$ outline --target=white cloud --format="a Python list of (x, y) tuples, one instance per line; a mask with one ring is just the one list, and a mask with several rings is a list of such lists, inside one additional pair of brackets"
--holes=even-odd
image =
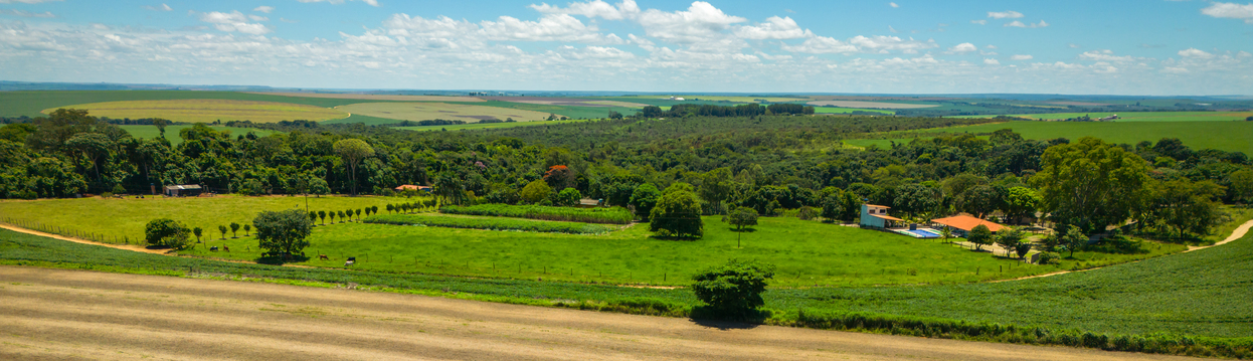
[(268, 18), (263, 16), (255, 15), (251, 15), (251, 14), (247, 17), (253, 21), (267, 21), (270, 19)]
[(995, 59), (989, 58), (985, 58), (983, 61), (985, 65), (1000, 65), (999, 61)]
[(577, 42), (622, 43), (616, 36), (606, 37), (600, 34), (595, 26), (587, 26), (577, 19), (567, 14), (552, 14), (543, 16), (539, 21), (525, 21), (503, 15), (496, 21), (482, 21), (480, 33), (484, 35), (486, 39), (498, 41), (556, 41)]
[(1096, 50), (1085, 52), (1079, 55), (1079, 58), (1085, 60), (1101, 61), (1106, 62), (1122, 62), (1133, 61), (1136, 59), (1131, 56), (1114, 56), (1112, 50), (1105, 49), (1107, 50)]
[(1067, 47), (1074, 49), (1080, 48), (1081, 46), (1077, 44), (1072, 43), (1067, 45), (1069, 46)]
[(998, 49), (998, 47), (990, 44), (985, 47), (988, 49)]
[(54, 18), (57, 16), (50, 12), (34, 13), (26, 11), (13, 9), (0, 9), (0, 15), (11, 15), (20, 17), (31, 18)]
[(855, 53), (859, 51), (857, 46), (828, 37), (816, 36), (805, 40), (802, 44), (795, 46), (784, 43), (781, 48), (786, 51), (817, 54), (840, 54)]
[(889, 2), (889, 6), (895, 8), (899, 8), (899, 5), (893, 2)]
[(708, 3), (701, 1), (696, 1), (685, 11), (665, 12), (654, 9), (644, 11), (638, 15), (637, 21), (644, 28), (646, 35), (663, 41), (686, 45), (711, 41), (727, 43), (737, 43), (721, 35), (722, 31), (729, 29), (732, 24), (747, 22), (745, 18), (726, 14)]
[(765, 39), (796, 39), (813, 35), (807, 30), (801, 29), (794, 20), (789, 17), (781, 18), (776, 16), (772, 16), (763, 23), (753, 26), (742, 26), (735, 28), (734, 33), (740, 38), (760, 40)]
[(1014, 18), (1021, 18), (1025, 16), (1021, 13), (1016, 11), (1006, 11), (1002, 12), (987, 12), (989, 18), (999, 19)]
[(267, 14), (272, 12), (275, 8), (271, 6), (261, 6), (254, 8), (252, 11), (256, 12), (267, 13)]
[(1004, 25), (1006, 27), (1032, 28), (1040, 28), (1049, 26), (1049, 24), (1042, 20), (1038, 23), (1034, 23), (1024, 24), (1023, 22), (1015, 20), (1011, 22)]
[(899, 31), (898, 31), (891, 26), (889, 26), (889, 31), (892, 33), (899, 33)]
[[(326, 2), (332, 4), (341, 4), (345, 2), (345, 0), (296, 0), (302, 3), (311, 3)], [(377, 0), (346, 0), (349, 1), (360, 1), (372, 6), (379, 7)]]
[(963, 54), (978, 51), (978, 47), (970, 43), (963, 43), (948, 49), (948, 52), (951, 53)]
[(1033, 59), (1033, 55), (1024, 55), (1018, 54), (1020, 55), (1012, 55), (1010, 60), (1021, 61), (1029, 60)]
[(1163, 68), (1162, 68), (1161, 72), (1165, 73), (1176, 74), (1185, 74), (1189, 72), (1187, 68), (1181, 67), (1165, 67)]
[(987, 20), (982, 20), (971, 20), (971, 23), (979, 25), (985, 25), (987, 24)]
[(544, 3), (540, 5), (530, 5), (531, 8), (542, 13), (551, 14), (562, 14), (579, 15), (591, 18), (598, 17), (608, 20), (620, 20), (633, 18), (639, 14), (640, 10), (634, 0), (625, 0), (615, 6), (600, 0), (578, 3), (571, 3), (567, 8), (562, 8)]
[(173, 9), (169, 6), (168, 5), (163, 3), (159, 6), (142, 6), (140, 7), (147, 10), (160, 11), (172, 11)]
[(1214, 2), (1208, 7), (1201, 9), (1202, 14), (1217, 18), (1227, 18), (1240, 19), (1249, 24), (1253, 24), (1253, 3), (1243, 5), (1236, 3), (1228, 3)]
[(199, 18), (200, 21), (212, 24), (218, 30), (228, 32), (239, 32), (247, 34), (259, 35), (268, 33), (272, 31), (269, 27), (263, 24), (255, 23), (249, 23), (249, 17), (238, 11), (234, 11), (230, 13), (216, 12), (210, 12), (201, 14)]
[(1191, 58), (1208, 59), (1213, 57), (1214, 55), (1210, 53), (1197, 49), (1193, 48), (1188, 49), (1179, 51), (1177, 54), (1182, 57), (1187, 58)]

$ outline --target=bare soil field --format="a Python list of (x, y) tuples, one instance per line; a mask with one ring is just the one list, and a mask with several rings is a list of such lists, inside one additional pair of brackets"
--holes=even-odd
[(850, 108), (894, 109), (912, 109), (937, 107), (940, 105), (920, 104), (894, 103), (866, 101), (835, 100), (828, 100), (824, 101), (814, 101), (808, 102), (809, 105), (820, 106), (832, 106)]
[(476, 97), (462, 96), (430, 96), (424, 95), (420, 96), (406, 95), (388, 95), (366, 94), (328, 93), (310, 93), (288, 92), (248, 92), (252, 94), (273, 95), (294, 97), (313, 98), (348, 99), (354, 99), (378, 101), (420, 101), (443, 102), (483, 102), (484, 100)]
[(739, 360), (843, 359), (852, 360), (916, 359), (945, 360), (1180, 360), (1187, 358), (1066, 348), (971, 342), (700, 321), (499, 304), (430, 297), (245, 282), (131, 275), (7, 266), (0, 269), (0, 325), (6, 332), (0, 334), (0, 359), (230, 359), (234, 360), (485, 359), (588, 360), (681, 359)]
[(576, 106), (587, 107), (628, 107), (641, 108), (648, 105), (644, 104), (607, 100), (592, 100), (572, 98), (546, 97), (483, 97), (486, 99), (507, 102), (546, 105)]

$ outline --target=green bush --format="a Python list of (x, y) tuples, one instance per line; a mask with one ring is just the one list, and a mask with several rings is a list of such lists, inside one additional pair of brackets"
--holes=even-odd
[(564, 221), (594, 223), (623, 224), (629, 224), (634, 218), (630, 212), (621, 207), (605, 208), (592, 208), (588, 209), (580, 208), (540, 206), (519, 206), (499, 204), (484, 204), (471, 206), (444, 206), (439, 209), (440, 213), (471, 215), (523, 218), (556, 221)]
[(378, 215), (365, 218), (364, 223), (400, 225), (420, 225), (438, 227), (495, 230), (509, 230), (556, 233), (587, 234), (607, 233), (615, 229), (610, 226), (571, 222), (557, 222), (502, 218), (472, 218), (441, 216), (407, 215)]
[(694, 275), (692, 288), (697, 298), (709, 305), (715, 316), (738, 318), (744, 318), (750, 316), (759, 307), (764, 306), (764, 301), (761, 295), (765, 290), (768, 280), (774, 277), (774, 267), (770, 265), (762, 265), (755, 262), (746, 262), (732, 259), (726, 265), (712, 267)]

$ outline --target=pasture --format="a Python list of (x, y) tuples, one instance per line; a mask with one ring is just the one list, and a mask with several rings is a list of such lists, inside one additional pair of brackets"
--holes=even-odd
[(136, 90), (134, 91), (27, 91), (5, 92), (0, 97), (0, 116), (14, 117), (21, 116), (37, 117), (43, 115), (42, 110), (65, 107), (75, 104), (81, 104), (122, 101), (179, 100), (212, 99), (249, 101), (272, 102), (308, 105), (324, 108), (361, 102), (361, 100), (325, 98), (310, 98), (248, 93), (217, 91), (193, 91), (161, 90), (147, 91)]
[[(727, 102), (740, 103), (759, 103), (763, 101), (773, 103), (796, 102), (809, 100), (807, 97), (775, 96), (730, 96), (708, 95), (687, 95), (675, 94), (674, 97), (683, 97), (687, 101)], [(671, 95), (633, 95), (629, 96), (614, 97), (624, 99), (645, 99), (668, 100)]]
[(489, 106), (449, 103), (427, 102), (390, 102), (386, 103), (366, 103), (354, 104), (336, 107), (336, 109), (351, 113), (380, 118), (415, 121), (439, 119), (452, 120), (460, 120), (472, 123), (487, 119), (505, 120), (511, 118), (519, 122), (543, 120), (548, 117), (549, 113)]
[(270, 123), (285, 120), (303, 120), (320, 121), (347, 118), (348, 114), (335, 110), (313, 106), (287, 103), (210, 99), (190, 99), (188, 100), (162, 100), (126, 101), (80, 104), (44, 109), (43, 113), (48, 114), (60, 108), (87, 109), (92, 116), (120, 119), (128, 118), (132, 119), (163, 118), (178, 122), (209, 123), (219, 120), (224, 122), (234, 120), (249, 120), (259, 123)]
[(854, 112), (862, 112), (877, 113), (887, 115), (895, 114), (895, 112), (889, 110), (856, 108), (844, 108), (820, 106), (815, 108), (815, 114), (850, 114)]
[[(118, 127), (128, 132), (132, 137), (144, 139), (154, 139), (160, 136), (161, 134), (157, 127), (150, 125), (119, 125)], [(229, 131), (232, 136), (254, 133), (260, 136), (267, 136), (282, 133), (277, 131), (260, 129), (246, 128), (237, 128), (221, 126), (211, 126), (210, 128), (220, 131)], [(181, 144), (183, 140), (178, 133), (183, 129), (193, 127), (190, 125), (171, 125), (166, 127), (165, 132), (165, 138), (174, 146)]]
[[(1253, 112), (1213, 112), (1193, 111), (1191, 112), (1120, 112), (1098, 113), (1055, 113), (1007, 115), (1013, 117), (1017, 117), (1035, 120), (1060, 120), (1078, 118), (1086, 115), (1094, 119), (1098, 119), (1116, 115), (1120, 117), (1112, 122), (1171, 122), (1224, 121), (1243, 121), (1248, 117), (1253, 116)], [(957, 116), (953, 118), (992, 118), (996, 115), (982, 115), (980, 116)]]
[[(777, 265), (780, 273), (773, 284), (782, 287), (837, 287), (890, 285), (966, 283), (1014, 278), (1159, 256), (1184, 250), (1184, 246), (1145, 242), (1140, 254), (1076, 253), (1076, 259), (1049, 266), (1030, 265), (939, 242), (786, 217), (762, 218), (756, 230), (739, 235), (717, 217), (705, 217), (705, 237), (698, 240), (653, 239), (644, 223), (608, 233), (588, 235), (351, 223), (337, 223), (316, 227), (305, 252), (309, 259), (296, 264), (323, 267), (343, 267), (345, 257), (357, 257), (357, 269), (393, 272), (410, 272), (490, 278), (523, 279), (679, 286), (687, 284), (689, 275), (704, 267), (719, 264), (730, 258), (753, 259)], [(250, 261), (262, 260), (255, 238), (225, 239), (215, 236), (201, 247), (183, 253), (198, 256)], [(207, 251), (210, 246), (229, 246), (231, 253)], [(329, 260), (318, 260), (320, 254), (328, 255)]]
[(343, 99), (369, 101), (371, 102), (382, 101), (423, 102), (483, 102), (484, 100), (476, 97), (464, 96), (417, 95), (364, 94), (348, 93), (313, 93), (291, 92), (249, 92), (249, 94), (268, 95), (303, 98)]
[[(93, 239), (109, 243), (122, 243), (127, 240), (133, 243), (143, 239), (145, 224), (155, 218), (170, 218), (183, 223), (189, 227), (203, 227), (206, 236), (220, 237), (216, 226), (233, 223), (250, 224), (260, 211), (275, 211), (291, 209), (305, 210), (306, 197), (290, 196), (274, 196), (254, 197), (231, 195), (219, 195), (214, 197), (192, 198), (166, 198), (159, 196), (149, 196), (143, 200), (130, 197), (123, 199), (106, 199), (97, 197), (78, 199), (42, 199), (30, 201), (14, 200), (0, 201), (0, 217), (66, 231), (49, 233), (67, 234), (72, 231), (91, 235)], [(322, 197), (308, 196), (309, 210), (342, 210), (363, 208), (369, 206), (379, 206), (382, 213), (387, 203), (413, 202), (404, 198), (327, 196)], [(129, 191), (147, 193), (148, 189)]]
[(1253, 156), (1253, 141), (1249, 141), (1253, 134), (1253, 122), (1060, 122), (1011, 121), (1007, 122), (983, 124), (972, 126), (927, 129), (918, 131), (881, 133), (879, 139), (852, 139), (844, 141), (850, 145), (863, 146), (871, 144), (878, 144), (884, 148), (889, 140), (907, 143), (915, 137), (927, 138), (942, 135), (965, 134), (988, 134), (1001, 129), (1011, 129), (1028, 139), (1045, 140), (1059, 138), (1074, 140), (1087, 136), (1103, 139), (1107, 142), (1133, 144), (1143, 141), (1156, 142), (1164, 138), (1177, 138), (1193, 150), (1210, 149), (1242, 152)]
[[(395, 127), (395, 129), (399, 129), (415, 131), (448, 131), (467, 130), (490, 129), (536, 126), (544, 126), (585, 122), (600, 120), (598, 119), (570, 119), (568, 120), (543, 121), (504, 123), (474, 123), (454, 125), (430, 126), (419, 126)], [(376, 123), (380, 125), (385, 123)], [(358, 116), (354, 114), (354, 117)]]
[(941, 105), (933, 104), (899, 103), (895, 102), (870, 101), (853, 100), (822, 100), (818, 101), (811, 101), (806, 104), (819, 107), (830, 106), (836, 107), (855, 108), (890, 109), (913, 109), (938, 107)]

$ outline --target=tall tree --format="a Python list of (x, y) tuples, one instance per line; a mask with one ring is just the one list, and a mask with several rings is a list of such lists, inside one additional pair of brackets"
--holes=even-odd
[(649, 216), (659, 200), (661, 196), (661, 192), (652, 183), (646, 183), (635, 188), (630, 197), (629, 202), (635, 209), (635, 214), (641, 219), (645, 221), (649, 221)]
[(730, 212), (727, 216), (729, 223), (736, 228), (737, 236), (737, 248), (740, 248), (740, 241), (743, 233), (747, 227), (757, 225), (758, 214), (755, 209), (748, 207), (738, 207)]
[(289, 210), (285, 211), (263, 211), (254, 219), (253, 223), (258, 233), (257, 237), (259, 244), (259, 248), (266, 250), (266, 256), (280, 256), (286, 259), (299, 252), (310, 243), (305, 239), (311, 232), (312, 223), (299, 210)]
[(1156, 220), (1176, 230), (1178, 237), (1182, 239), (1186, 233), (1204, 235), (1209, 233), (1210, 228), (1220, 223), (1221, 213), (1219, 207), (1220, 203), (1215, 200), (1224, 193), (1224, 189), (1210, 181), (1192, 182), (1186, 179), (1178, 179), (1161, 183), (1155, 187), (1154, 196), (1151, 203), (1150, 212)]
[(703, 237), (703, 221), (701, 217), (701, 206), (696, 195), (688, 183), (674, 183), (663, 192), (660, 199), (650, 215), (650, 231), (655, 232), (662, 237)]
[(335, 142), (333, 146), (335, 154), (338, 154), (349, 167), (350, 177), (353, 184), (353, 196), (357, 195), (356, 169), (360, 162), (367, 158), (375, 155), (374, 148), (364, 141), (357, 139), (346, 139)]
[(976, 250), (981, 250), (981, 246), (992, 244), (993, 240), (993, 236), (990, 230), (987, 226), (980, 224), (973, 228), (967, 235), (967, 241), (976, 245)]
[(1088, 232), (1103, 231), (1107, 225), (1121, 224), (1128, 219), (1132, 211), (1149, 196), (1148, 186), (1147, 164), (1142, 158), (1114, 144), (1108, 144), (1096, 138), (1084, 137), (1076, 143), (1056, 145), (1047, 149), (1041, 162), (1042, 170), (1030, 179), (1041, 189), (1042, 208), (1049, 213), (1051, 218), (1061, 224), (1076, 225)]

